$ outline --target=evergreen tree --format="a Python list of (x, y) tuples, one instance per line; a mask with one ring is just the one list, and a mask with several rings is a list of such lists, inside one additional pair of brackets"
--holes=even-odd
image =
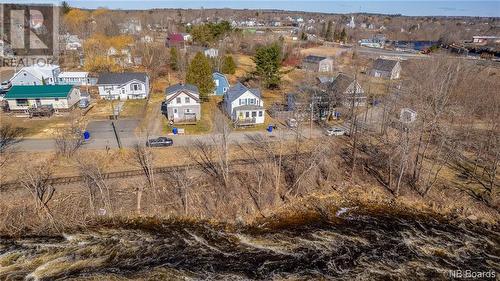
[(71, 8), (67, 2), (65, 1), (63, 1), (61, 6), (63, 14), (67, 14), (71, 9)]
[(208, 95), (213, 92), (215, 88), (215, 84), (212, 77), (212, 71), (209, 59), (200, 52), (198, 52), (193, 59), (190, 64), (187, 71), (186, 76), (186, 82), (197, 86), (199, 90), (200, 94), (200, 100), (204, 101), (208, 100)]
[(258, 48), (255, 55), (253, 59), (256, 64), (256, 72), (263, 80), (265, 87), (269, 88), (273, 88), (278, 87), (281, 80), (281, 75), (279, 69), (281, 60), (281, 56), (280, 47), (277, 43), (271, 45)]
[(180, 70), (179, 69), (179, 57), (178, 52), (176, 47), (170, 49), (170, 68), (174, 71)]
[(345, 28), (343, 28), (340, 34), (340, 36), (341, 38), (339, 39), (345, 43), (347, 40), (347, 34)]
[(227, 74), (234, 74), (236, 70), (236, 65), (232, 56), (228, 55), (223, 58), (223, 60), (221, 68), (222, 73)]
[(328, 21), (326, 32), (325, 35), (325, 40), (330, 41), (332, 41), (332, 26), (333, 24), (331, 20)]
[(302, 32), (300, 38), (300, 40), (305, 41), (307, 41), (308, 38), (306, 33), (303, 31)]

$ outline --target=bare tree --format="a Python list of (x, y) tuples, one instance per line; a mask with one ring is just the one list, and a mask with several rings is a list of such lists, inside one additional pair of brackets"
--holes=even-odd
[(58, 128), (55, 132), (54, 136), (56, 149), (57, 154), (67, 157), (71, 157), (81, 146), (83, 144), (82, 125), (75, 119), (73, 119), (68, 127)]
[(25, 129), (20, 127), (16, 127), (11, 124), (7, 123), (0, 126), (0, 168), (7, 164), (7, 163), (11, 158), (14, 151), (13, 148), (14, 145), (22, 141), (24, 135)]
[(35, 205), (35, 210), (37, 214), (46, 216), (55, 228), (57, 229), (53, 216), (49, 207), (49, 203), (53, 197), (55, 190), (50, 181), (53, 175), (53, 163), (50, 161), (44, 161), (40, 163), (27, 165), (23, 170), (22, 175), (19, 179), (20, 184), (31, 194)]
[(86, 155), (79, 155), (76, 159), (76, 165), (80, 174), (83, 178), (83, 183), (89, 193), (89, 204), (92, 212), (95, 213), (96, 209), (104, 208), (108, 212), (112, 212), (112, 207), (110, 195), (110, 189), (105, 179), (105, 159), (98, 158), (97, 160), (95, 157), (90, 158)]
[[(134, 159), (139, 166), (142, 170), (147, 182), (148, 187), (152, 190), (156, 198), (155, 178), (154, 169), (154, 159), (152, 150), (139, 144), (134, 147)], [(141, 205), (144, 186), (140, 185), (137, 190), (137, 212), (140, 213), (141, 211)]]
[(191, 190), (199, 179), (194, 175), (195, 173), (190, 165), (186, 165), (175, 169), (165, 174), (165, 178), (167, 183), (174, 188), (176, 192), (180, 199), (181, 205), (185, 216), (189, 215), (190, 204)]

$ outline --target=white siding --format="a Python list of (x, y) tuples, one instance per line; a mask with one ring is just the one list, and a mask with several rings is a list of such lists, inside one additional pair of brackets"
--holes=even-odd
[[(250, 104), (246, 103), (246, 105), (257, 105), (262, 107), (262, 109), (256, 110), (243, 110), (246, 111), (262, 111), (262, 116), (261, 116), (257, 113), (256, 119), (256, 123), (259, 124), (264, 123), (265, 115), (264, 102), (259, 98), (249, 91), (246, 91), (245, 93), (241, 95), (238, 99), (234, 100), (230, 105), (230, 108), (225, 109), (230, 113), (230, 114), (233, 120), (234, 120), (238, 117), (237, 114), (234, 109), (239, 106), (244, 105), (242, 100), (255, 99), (255, 104)], [(240, 104), (240, 99), (241, 101), (242, 104)]]
[[(130, 99), (142, 99), (146, 98), (149, 94), (149, 80), (147, 77), (146, 83), (136, 80), (129, 81), (128, 83), (121, 85), (98, 85), (99, 93), (100, 97), (104, 99), (123, 99), (121, 100)], [(136, 88), (130, 85), (138, 84), (140, 89), (134, 90)]]

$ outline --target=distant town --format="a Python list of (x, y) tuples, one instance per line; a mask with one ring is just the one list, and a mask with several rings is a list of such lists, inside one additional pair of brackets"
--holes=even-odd
[[(55, 237), (68, 233), (107, 228), (168, 233), (187, 244), (169, 253), (174, 255), (196, 245), (218, 253), (201, 272), (183, 258), (151, 261), (147, 258), (163, 256), (161, 251), (117, 245), (132, 252), (112, 254), (131, 262), (129, 266), (115, 264), (110, 257), (46, 271), (30, 260), (0, 272), (0, 279), (8, 278), (5, 272), (40, 280), (108, 274), (124, 277), (122, 269), (139, 274), (144, 267), (166, 266), (178, 270), (171, 275), (146, 275), (145, 279), (186, 274), (196, 279), (223, 279), (235, 272), (250, 279), (272, 280), (281, 269), (286, 277), (305, 266), (309, 268), (296, 274), (307, 279), (356, 278), (354, 266), (366, 261), (352, 260), (322, 264), (303, 260), (302, 243), (323, 235), (320, 231), (303, 238), (299, 248), (291, 237), (281, 249), (262, 238), (246, 238), (240, 233), (288, 229), (305, 233), (327, 225), (321, 231), (331, 231), (333, 223), (346, 223), (338, 229), (353, 229), (351, 234), (388, 224), (382, 237), (391, 237), (381, 246), (378, 235), (347, 240), (337, 245), (357, 244), (346, 256), (369, 244), (387, 248), (401, 254), (401, 264), (413, 264), (413, 252), (418, 252), (423, 264), (397, 271), (392, 264), (379, 265), (364, 276), (369, 279), (410, 277), (415, 269), (420, 279), (440, 278), (443, 273), (472, 264), (485, 273), (499, 258), (484, 254), (495, 261), (476, 264), (470, 258), (482, 251), (492, 233), (478, 231), (479, 240), (459, 236), (467, 246), (452, 254), (441, 244), (415, 250), (405, 235), (418, 230), (429, 221), (429, 229), (436, 230), (435, 224), (454, 219), (498, 227), (500, 196), (499, 174), (500, 42), (500, 17), (418, 17), (361, 13), (341, 14), (239, 9), (158, 9), (144, 10), (80, 9), (63, 2), (58, 7), (57, 42), (53, 54), (40, 54), (33, 60), (17, 51), (7, 35), (0, 37), (0, 153), (0, 209), (5, 218), (0, 219), (0, 233), (12, 237), (34, 236)], [(255, 255), (256, 270), (245, 271), (246, 263), (232, 271), (212, 264), (236, 246)], [(333, 234), (306, 252), (331, 251), (329, 243), (342, 235)], [(354, 222), (378, 213), (389, 214), (357, 229)], [(66, 238), (66, 244), (93, 245), (86, 236)], [(211, 245), (227, 238), (212, 238), (224, 231), (234, 231), (227, 245)], [(444, 225), (441, 232), (416, 234), (418, 243), (423, 235), (439, 236), (453, 228)], [(86, 251), (66, 259), (93, 259)], [(0, 265), (8, 264), (4, 250), (0, 244)], [(34, 254), (16, 247), (24, 255), (12, 256), (13, 260)], [(211, 231), (220, 226), (213, 221), (237, 225)], [(106, 262), (111, 269), (91, 273)], [(92, 237), (107, 236), (107, 231), (96, 230)], [(144, 241), (165, 241), (142, 234)], [(32, 21), (30, 30), (43, 29)], [(209, 275), (218, 270), (228, 275)], [(291, 266), (277, 265), (283, 259)], [(163, 229), (180, 222), (182, 226)], [(123, 244), (137, 245), (125, 239)], [(299, 260), (289, 261), (281, 255)]]

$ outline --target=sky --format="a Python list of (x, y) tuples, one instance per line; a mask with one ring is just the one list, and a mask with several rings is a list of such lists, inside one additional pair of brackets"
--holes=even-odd
[[(357, 13), (361, 12), (387, 14), (400, 14), (410, 16), (468, 16), (491, 17), (500, 17), (500, 0), (492, 1), (471, 0), (447, 1), (436, 1), (426, 0), (422, 1), (402, 0), (390, 0), (382, 1), (376, 0), (338, 1), (334, 0), (330, 1), (325, 0), (321, 1), (293, 0), (256, 0), (252, 1), (236, 0), (222, 1), (200, 0), (196, 1), (192, 0), (185, 1), (179, 0), (174, 1), (168, 0), (145, 0), (141, 1), (131, 0), (114, 0), (100, 1), (66, 0), (71, 6), (83, 8), (89, 8), (106, 7), (112, 9), (141, 9), (164, 8), (186, 8), (198, 9), (202, 7), (207, 8), (259, 9), (272, 9), (296, 11), (335, 13)], [(46, 3), (55, 1), (26, 0), (12, 1), (7, 0), (7, 2), (24, 3), (42, 2)]]

